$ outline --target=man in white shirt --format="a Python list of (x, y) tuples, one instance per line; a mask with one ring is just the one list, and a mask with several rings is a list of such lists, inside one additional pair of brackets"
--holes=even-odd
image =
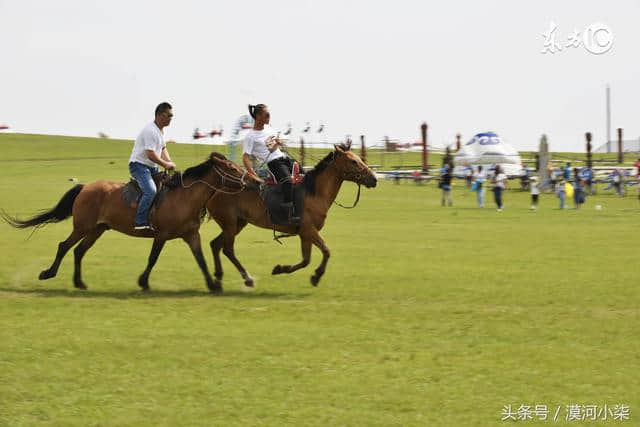
[[(249, 173), (256, 175), (251, 160), (252, 155), (259, 161), (267, 164), (270, 171), (274, 176), (277, 182), (282, 184), (283, 196), (283, 205), (293, 213), (293, 185), (291, 181), (292, 161), (278, 148), (281, 144), (276, 133), (269, 125), (270, 119), (270, 113), (267, 106), (263, 104), (249, 105), (249, 111), (255, 122), (253, 127), (247, 134), (243, 142), (243, 164)], [(292, 213), (292, 222), (299, 219)]]
[(143, 194), (139, 202), (136, 214), (134, 228), (136, 230), (154, 230), (148, 222), (149, 210), (157, 191), (153, 178), (154, 174), (158, 173), (158, 165), (169, 170), (175, 169), (176, 165), (171, 160), (164, 141), (163, 128), (169, 125), (173, 116), (172, 107), (169, 103), (163, 102), (156, 107), (154, 121), (145, 126), (136, 139), (129, 162), (129, 171), (140, 187)]

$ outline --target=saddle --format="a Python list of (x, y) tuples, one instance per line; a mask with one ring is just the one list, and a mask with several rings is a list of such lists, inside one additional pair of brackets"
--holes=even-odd
[[(292, 166), (292, 171), (291, 180), (294, 186), (302, 182), (303, 176), (300, 172), (299, 164), (294, 160)], [(275, 178), (271, 172), (267, 172), (269, 173), (264, 181), (266, 186), (277, 186), (278, 184), (275, 179)]]
[(304, 209), (304, 189), (301, 184), (303, 176), (300, 173), (300, 169), (297, 162), (293, 162), (292, 173), (291, 180), (293, 184), (293, 212), (288, 208), (283, 206), (284, 195), (282, 189), (282, 184), (276, 182), (275, 177), (270, 173), (260, 188), (260, 195), (265, 203), (270, 220), (274, 225), (299, 225), (299, 221), (293, 221), (292, 217), (299, 217), (301, 222)]
[[(171, 187), (169, 184), (170, 178), (166, 172), (160, 172), (152, 176), (157, 189), (157, 191), (149, 210), (149, 220), (151, 219), (153, 210), (160, 204), (164, 197)], [(139, 201), (142, 195), (142, 191), (137, 181), (132, 176), (129, 182), (122, 188), (122, 197), (126, 204), (130, 206), (133, 209), (137, 209)]]

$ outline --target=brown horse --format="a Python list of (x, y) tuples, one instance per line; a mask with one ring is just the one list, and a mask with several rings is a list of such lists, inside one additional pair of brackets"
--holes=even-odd
[(319, 233), (325, 222), (327, 214), (339, 191), (343, 181), (351, 181), (368, 188), (375, 187), (377, 183), (375, 175), (357, 155), (350, 151), (350, 145), (336, 145), (335, 150), (330, 153), (305, 175), (303, 180), (304, 192), (304, 212), (302, 216), (302, 222), (299, 227), (292, 225), (284, 226), (272, 224), (261, 196), (255, 189), (247, 189), (237, 194), (218, 194), (207, 203), (207, 208), (211, 217), (220, 225), (222, 231), (210, 244), (214, 257), (216, 284), (220, 287), (223, 273), (220, 257), (221, 250), (240, 272), (246, 286), (253, 287), (254, 283), (252, 278), (236, 257), (234, 251), (235, 236), (249, 223), (261, 227), (292, 235), (299, 235), (301, 241), (302, 261), (294, 265), (276, 265), (271, 274), (291, 273), (309, 265), (312, 244), (319, 248), (323, 254), (322, 262), (311, 278), (312, 285), (316, 287), (324, 272), (331, 253)]
[(218, 192), (241, 192), (246, 185), (256, 185), (261, 181), (249, 176), (248, 184), (243, 180), (248, 176), (234, 163), (227, 160), (223, 155), (213, 152), (204, 163), (187, 169), (183, 174), (175, 174), (166, 185), (170, 188), (161, 201), (153, 208), (152, 221), (155, 230), (133, 230), (136, 209), (123, 199), (123, 188), (125, 184), (103, 180), (85, 185), (76, 185), (64, 195), (55, 207), (32, 218), (21, 220), (2, 214), (3, 218), (12, 226), (18, 228), (37, 227), (64, 220), (73, 215), (73, 230), (67, 239), (59, 243), (55, 259), (50, 268), (41, 272), (38, 279), (43, 280), (55, 277), (63, 257), (76, 243), (81, 242), (74, 250), (74, 266), (73, 283), (77, 289), (87, 289), (81, 277), (81, 261), (86, 252), (106, 230), (113, 229), (130, 236), (154, 238), (147, 266), (137, 282), (144, 291), (149, 290), (148, 277), (166, 241), (180, 237), (188, 244), (206, 280), (210, 292), (222, 292), (220, 284), (213, 281), (202, 254), (199, 229), (207, 202)]

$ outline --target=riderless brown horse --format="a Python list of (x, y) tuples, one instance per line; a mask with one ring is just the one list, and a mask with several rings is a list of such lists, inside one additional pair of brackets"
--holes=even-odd
[(335, 145), (335, 150), (331, 152), (304, 176), (302, 184), (304, 188), (304, 210), (300, 226), (292, 225), (283, 226), (272, 224), (265, 205), (258, 191), (248, 188), (236, 194), (216, 194), (206, 205), (211, 217), (220, 225), (222, 231), (210, 244), (214, 256), (216, 284), (220, 287), (223, 273), (220, 257), (221, 250), (240, 272), (246, 286), (253, 287), (254, 281), (234, 254), (234, 238), (248, 223), (290, 235), (299, 235), (301, 241), (302, 261), (294, 265), (276, 265), (271, 274), (291, 273), (309, 265), (312, 244), (320, 249), (323, 256), (322, 261), (311, 278), (312, 285), (316, 287), (325, 271), (330, 254), (329, 249), (319, 234), (324, 225), (328, 211), (334, 201), (344, 181), (351, 181), (368, 188), (375, 187), (377, 183), (375, 175), (363, 161), (354, 153), (350, 151), (350, 145)]
[(258, 185), (259, 179), (250, 177), (234, 163), (226, 159), (223, 155), (213, 152), (205, 162), (174, 175), (167, 184), (169, 189), (153, 210), (152, 223), (155, 230), (133, 230), (136, 209), (123, 199), (123, 189), (126, 184), (102, 180), (86, 185), (76, 185), (64, 195), (55, 207), (29, 219), (21, 220), (1, 214), (10, 225), (17, 228), (38, 227), (73, 217), (73, 230), (67, 239), (59, 243), (55, 259), (50, 268), (41, 272), (38, 279), (43, 280), (55, 277), (63, 257), (76, 243), (80, 242), (74, 251), (74, 266), (73, 283), (77, 289), (87, 289), (81, 277), (81, 262), (84, 255), (106, 230), (112, 229), (134, 237), (154, 238), (147, 266), (137, 282), (144, 291), (149, 290), (148, 277), (166, 241), (180, 237), (188, 244), (206, 280), (210, 292), (222, 292), (221, 283), (213, 281), (202, 254), (199, 230), (207, 202), (218, 192), (241, 192), (246, 185)]

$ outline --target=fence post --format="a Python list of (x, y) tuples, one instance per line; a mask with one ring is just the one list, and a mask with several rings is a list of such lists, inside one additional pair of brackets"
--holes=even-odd
[(423, 122), (421, 126), (422, 148), (422, 171), (428, 173), (428, 158), (427, 137), (427, 129), (428, 127), (426, 122)]
[(623, 129), (618, 127), (617, 131), (618, 137), (618, 164), (622, 164), (624, 161), (623, 142), (622, 137), (623, 133)]
[[(539, 160), (538, 175), (539, 181), (541, 188), (547, 185), (550, 181), (549, 170), (549, 160), (550, 162), (547, 136), (543, 134), (540, 139), (539, 148)], [(553, 191), (553, 188), (550, 189)]]
[(592, 139), (592, 135), (590, 132), (586, 132), (585, 136), (586, 138), (587, 165), (587, 168), (592, 169), (593, 164), (592, 159), (592, 145), (591, 143)]
[(362, 161), (366, 163), (366, 154), (365, 137), (364, 135), (360, 135), (361, 143), (361, 156)]

